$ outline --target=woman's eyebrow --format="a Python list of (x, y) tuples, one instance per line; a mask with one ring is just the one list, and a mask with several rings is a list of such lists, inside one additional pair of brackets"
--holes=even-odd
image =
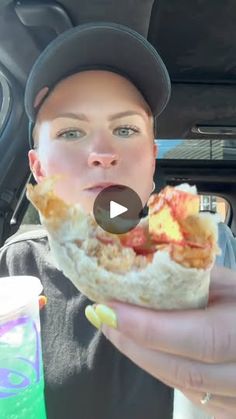
[(137, 115), (142, 117), (142, 118), (144, 117), (142, 113), (140, 111), (140, 113), (136, 111), (135, 111), (130, 110), (126, 111), (114, 114), (109, 116), (108, 119), (109, 121), (113, 121), (113, 120), (121, 118), (127, 116)]
[(61, 113), (63, 114), (59, 114), (54, 117), (53, 120), (61, 118), (68, 118), (80, 120), (85, 121), (89, 121), (89, 120), (86, 116), (85, 114), (66, 113)]
[[(108, 117), (108, 121), (112, 121), (116, 119), (123, 118), (121, 117), (136, 115), (141, 117), (144, 118), (144, 115), (140, 112), (129, 110), (127, 111), (126, 111), (118, 113), (111, 115)], [(66, 113), (62, 113), (64, 114), (60, 114), (54, 117), (53, 120), (60, 118), (67, 118), (76, 119), (81, 121), (85, 121), (89, 122), (89, 118), (84, 114)]]

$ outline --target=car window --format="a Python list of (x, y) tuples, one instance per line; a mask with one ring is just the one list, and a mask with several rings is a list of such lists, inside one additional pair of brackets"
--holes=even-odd
[(0, 136), (8, 117), (10, 108), (10, 101), (11, 97), (10, 92), (10, 88), (8, 83), (6, 79), (2, 73), (0, 71)]
[(230, 206), (228, 202), (223, 198), (218, 196), (212, 195), (200, 195), (199, 204), (199, 210), (202, 212), (209, 212), (218, 214), (219, 216), (220, 221), (225, 222), (227, 222), (229, 216), (230, 210)]
[[(154, 141), (158, 145), (157, 159), (162, 160), (166, 159), (175, 160), (236, 160), (236, 139), (225, 140), (217, 139), (158, 139)], [(219, 196), (208, 194), (210, 195), (199, 195), (199, 210), (202, 212), (213, 212), (218, 214), (221, 221), (227, 223), (230, 215), (231, 208), (229, 203), (223, 198)]]
[(183, 139), (161, 139), (155, 140), (158, 147), (158, 151), (157, 156), (158, 159), (176, 159), (181, 160), (185, 159), (190, 160), (236, 160), (236, 138), (230, 139)]

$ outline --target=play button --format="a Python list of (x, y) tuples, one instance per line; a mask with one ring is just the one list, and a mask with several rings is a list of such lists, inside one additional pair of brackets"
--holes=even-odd
[(142, 202), (137, 193), (132, 189), (123, 185), (112, 185), (102, 190), (95, 199), (93, 210), (95, 220), (102, 229), (113, 234), (123, 234), (133, 229), (140, 222), (143, 207), (142, 206)]
[(111, 201), (110, 204), (110, 217), (111, 219), (117, 217), (117, 216), (122, 214), (127, 211), (128, 211), (128, 208), (124, 207), (124, 206), (117, 203), (118, 202)]

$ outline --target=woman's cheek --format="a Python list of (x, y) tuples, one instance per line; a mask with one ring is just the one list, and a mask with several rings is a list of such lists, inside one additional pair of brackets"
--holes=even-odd
[(153, 175), (155, 168), (155, 160), (153, 148), (150, 144), (144, 146), (145, 141), (143, 144), (139, 144), (139, 146), (134, 150), (132, 159), (134, 163), (135, 162), (133, 167), (134, 171), (133, 176), (135, 176), (133, 180), (134, 181), (135, 189), (138, 193), (144, 205), (145, 205), (152, 191), (153, 181)]
[(60, 177), (57, 181), (55, 187), (55, 193), (60, 197), (66, 201), (72, 203), (79, 201), (80, 193), (81, 195), (82, 181), (81, 170), (82, 164), (79, 163), (79, 159), (75, 150), (68, 150), (60, 144), (56, 144), (54, 148), (51, 144), (47, 149), (41, 150), (41, 163), (44, 170), (46, 176), (60, 175)]
[(78, 159), (76, 159), (75, 154), (71, 151), (69, 151), (65, 148), (58, 146), (56, 147), (51, 147), (43, 157), (42, 155), (42, 161), (48, 176), (58, 174), (72, 176), (76, 176), (76, 169), (78, 169)]
[(134, 162), (138, 162), (138, 165), (140, 169), (142, 167), (145, 172), (141, 172), (143, 176), (146, 172), (150, 173), (152, 170), (154, 158), (153, 151), (153, 149), (150, 144), (146, 145), (144, 140), (144, 142), (143, 143), (139, 143), (139, 144), (133, 151), (133, 153), (132, 158)]

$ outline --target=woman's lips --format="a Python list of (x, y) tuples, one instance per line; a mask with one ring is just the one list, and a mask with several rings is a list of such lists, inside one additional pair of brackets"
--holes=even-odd
[(86, 189), (85, 188), (85, 192), (89, 193), (94, 194), (100, 193), (102, 190), (106, 188), (106, 185), (105, 187), (99, 186), (101, 187), (97, 187)]
[(86, 192), (93, 193), (99, 193), (103, 190), (108, 187), (113, 186), (116, 184), (114, 183), (106, 183), (102, 184), (98, 184), (91, 187), (85, 189)]

